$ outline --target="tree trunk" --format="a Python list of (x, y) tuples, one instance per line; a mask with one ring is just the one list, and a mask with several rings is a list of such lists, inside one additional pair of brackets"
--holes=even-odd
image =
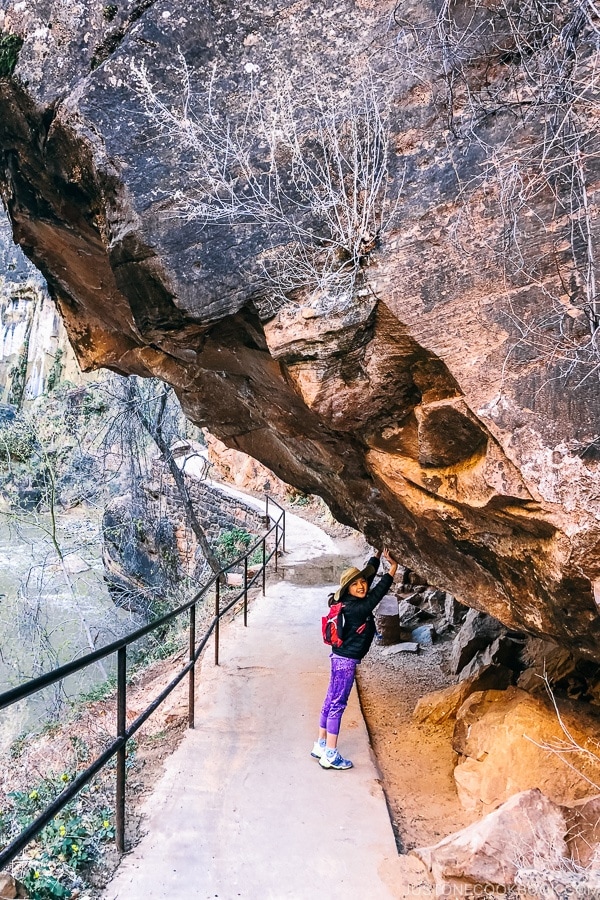
[(203, 528), (196, 515), (190, 495), (185, 482), (185, 476), (177, 464), (164, 437), (162, 429), (169, 388), (166, 388), (160, 399), (156, 420), (152, 423), (146, 413), (134, 382), (130, 379), (128, 383), (128, 398), (131, 403), (131, 407), (144, 429), (155, 443), (175, 482), (191, 528), (212, 571), (216, 574), (220, 571), (221, 567), (218, 559), (211, 548)]

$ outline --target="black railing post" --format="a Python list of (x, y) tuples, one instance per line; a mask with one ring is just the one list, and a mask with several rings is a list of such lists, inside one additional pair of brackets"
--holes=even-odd
[(195, 723), (195, 665), (193, 662), (195, 653), (196, 635), (196, 603), (190, 609), (189, 636), (189, 660), (192, 661), (192, 666), (189, 672), (188, 691), (188, 727), (193, 730)]
[(215, 665), (219, 664), (219, 629), (220, 623), (220, 580), (218, 576), (215, 583), (215, 615), (216, 619), (215, 628)]
[(244, 559), (244, 626), (247, 627), (248, 596), (248, 556), (246, 555)]
[[(116, 843), (119, 852), (124, 852), (125, 848), (125, 790), (126, 768), (126, 742), (124, 741), (123, 746), (118, 749), (116, 763), (116, 807), (115, 811)], [(126, 738), (126, 646), (118, 649), (117, 660), (117, 737)]]
[(266, 583), (266, 538), (263, 537), (262, 544), (262, 592), (263, 596), (265, 595)]

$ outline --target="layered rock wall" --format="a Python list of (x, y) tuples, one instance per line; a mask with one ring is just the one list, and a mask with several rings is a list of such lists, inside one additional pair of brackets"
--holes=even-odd
[(38, 397), (62, 379), (80, 383), (82, 376), (59, 313), (49, 297), (43, 278), (12, 242), (9, 222), (0, 214), (0, 401), (18, 403)]
[[(186, 485), (198, 519), (210, 540), (214, 542), (223, 531), (235, 528), (243, 529), (256, 534), (262, 534), (266, 529), (266, 521), (263, 515), (239, 498), (228, 494), (226, 490), (187, 475)], [(155, 463), (152, 472), (154, 483), (149, 489), (157, 492), (159, 509), (181, 528), (187, 528), (186, 518), (180, 495), (173, 479), (161, 464)], [(187, 539), (189, 544), (194, 542), (193, 534), (188, 527)]]
[[(527, 233), (527, 253), (538, 265), (511, 279), (497, 260), (506, 232), (498, 190), (477, 176), (510, 141), (515, 122), (508, 104), (485, 116), (482, 132), (460, 132), (454, 124), (461, 98), (449, 96), (448, 70), (434, 66), (428, 78), (400, 52), (410, 17), (413, 38), (436, 21), (437, 6), (425, 2), (400, 5), (359, 0), (244, 3), (159, 0), (108, 7), (94, 0), (71, 5), (45, 0), (32, 7), (7, 0), (0, 25), (25, 38), (14, 77), (0, 82), (0, 181), (16, 238), (44, 274), (83, 367), (157, 376), (174, 385), (187, 415), (229, 445), (255, 456), (288, 484), (322, 495), (339, 519), (361, 530), (373, 544), (389, 544), (404, 562), (467, 604), (487, 611), (507, 624), (550, 637), (600, 659), (600, 624), (593, 583), (600, 584), (599, 385), (574, 287), (558, 317), (547, 297), (561, 294), (551, 230)], [(277, 87), (284, 72), (298, 111), (298, 135), (310, 153), (311, 119), (302, 117), (317, 93), (351, 123), (350, 98), (358, 85), (372, 84), (371, 109), (390, 119), (390, 139), (380, 232), (365, 234), (358, 280), (351, 295), (296, 287), (274, 303), (263, 275), (289, 254), (290, 218), (318, 255), (315, 218), (298, 203), (299, 183), (284, 153), (276, 163), (285, 223), (230, 216), (228, 221), (184, 215), (180, 199), (197, 191), (207, 177), (194, 145), (168, 133), (134, 88), (141, 61), (166, 117), (179, 115), (185, 96), (179, 56), (185, 56), (192, 79), (190, 134), (225, 121), (232, 135), (242, 135), (251, 97), (263, 97), (265, 116), (278, 108)], [(247, 169), (233, 174), (236, 203), (254, 171), (263, 186), (274, 171), (266, 148), (249, 140)], [(475, 53), (472, 70), (485, 73), (490, 91), (510, 78), (523, 59), (508, 44), (486, 69)], [(599, 177), (591, 156), (586, 175), (587, 203), (596, 204)], [(539, 220), (552, 198), (540, 195)], [(565, 331), (576, 359), (564, 352)], [(487, 4), (490, 22), (499, 10)]]

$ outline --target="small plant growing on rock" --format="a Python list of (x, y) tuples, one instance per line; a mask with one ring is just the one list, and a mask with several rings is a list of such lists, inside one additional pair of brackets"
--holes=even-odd
[(215, 72), (208, 90), (201, 96), (192, 89), (192, 75), (182, 54), (175, 74), (181, 85), (181, 101), (175, 106), (151, 80), (145, 65), (132, 64), (133, 86), (152, 125), (193, 161), (186, 169), (186, 185), (174, 192), (175, 215), (207, 225), (223, 223), (256, 227), (266, 236), (262, 258), (266, 300), (256, 301), (262, 315), (269, 317), (301, 291), (316, 305), (348, 305), (365, 280), (368, 263), (393, 215), (388, 198), (389, 160), (389, 126), (380, 87), (369, 75), (358, 81), (352, 96), (344, 101), (327, 89), (307, 91), (286, 78), (275, 78), (269, 90), (251, 83), (241, 116), (234, 118), (216, 106)]
[(8, 464), (9, 470), (12, 462), (24, 462), (30, 459), (34, 452), (36, 445), (35, 435), (29, 423), (18, 417), (12, 423), (0, 428), (0, 463), (4, 462)]
[(8, 402), (20, 408), (21, 408), (26, 385), (28, 362), (29, 336), (24, 343), (22, 350), (16, 363), (11, 368), (9, 372), (10, 388), (8, 395)]
[(54, 390), (57, 386), (59, 384), (63, 368), (62, 358), (65, 352), (60, 348), (58, 348), (54, 356), (54, 360), (50, 369), (47, 379), (46, 388), (46, 392), (49, 393)]
[(8, 33), (0, 34), (0, 78), (10, 78), (13, 74), (17, 64), (19, 56), (23, 43), (23, 39), (19, 35)]
[(291, 487), (287, 492), (287, 498), (292, 506), (302, 507), (310, 505), (311, 499), (310, 495)]
[[(597, 177), (600, 69), (598, 47), (600, 11), (594, 0), (479, 0), (465, 5), (443, 0), (430, 15), (416, 15), (402, 3), (395, 4), (394, 19), (398, 27), (396, 50), (401, 69), (417, 84), (430, 86), (432, 100), (446, 118), (448, 155), (456, 172), (459, 158), (470, 154), (479, 160), (459, 186), (462, 196), (493, 207), (501, 228), (493, 254), (505, 272), (507, 293), (526, 285), (538, 287), (546, 300), (545, 314), (538, 319), (528, 310), (510, 312), (522, 336), (519, 342), (559, 361), (565, 374), (583, 366), (583, 380), (600, 367), (600, 293), (598, 289), (598, 233), (594, 194)], [(460, 243), (465, 254), (469, 253), (468, 240)], [(468, 202), (464, 211), (470, 221)]]

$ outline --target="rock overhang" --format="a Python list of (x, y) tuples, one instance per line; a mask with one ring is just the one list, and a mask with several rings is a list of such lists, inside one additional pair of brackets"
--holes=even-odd
[[(394, 45), (389, 36), (389, 10), (368, 2), (314, 3), (204, 7), (165, 0), (124, 10), (117, 22), (106, 22), (99, 3), (89, 0), (78, 19), (65, 23), (61, 65), (40, 43), (40, 22), (56, 17), (57, 3), (38, 4), (27, 22), (9, 4), (4, 18), (19, 23), (26, 39), (16, 78), (0, 84), (3, 193), (17, 238), (45, 275), (83, 366), (161, 377), (175, 386), (187, 415), (235, 448), (249, 452), (298, 489), (322, 494), (338, 518), (361, 529), (372, 542), (390, 544), (406, 563), (468, 604), (488, 611), (509, 625), (549, 636), (595, 658), (600, 658), (600, 623), (592, 585), (600, 579), (600, 504), (595, 453), (599, 394), (597, 378), (561, 377), (558, 362), (524, 343), (517, 310), (543, 304), (544, 290), (521, 285), (507, 293), (500, 271), (486, 250), (502, 229), (475, 190), (467, 229), (461, 226), (461, 185), (482, 159), (481, 145), (445, 156), (448, 134), (431, 95), (394, 71)], [(260, 306), (260, 259), (279, 242), (250, 224), (204, 224), (177, 216), (176, 192), (184, 190), (190, 154), (154, 129), (131, 86), (131, 63), (145, 61), (169, 103), (181, 103), (176, 62), (180, 48), (200, 80), (217, 77), (217, 99), (239, 116), (254, 70), (268, 78), (282, 59), (300, 82), (333, 84), (343, 97), (368, 61), (375, 74), (385, 71), (392, 113), (391, 189), (403, 188), (395, 219), (371, 257), (367, 289), (344, 301), (319, 305), (302, 296), (266, 316)]]

